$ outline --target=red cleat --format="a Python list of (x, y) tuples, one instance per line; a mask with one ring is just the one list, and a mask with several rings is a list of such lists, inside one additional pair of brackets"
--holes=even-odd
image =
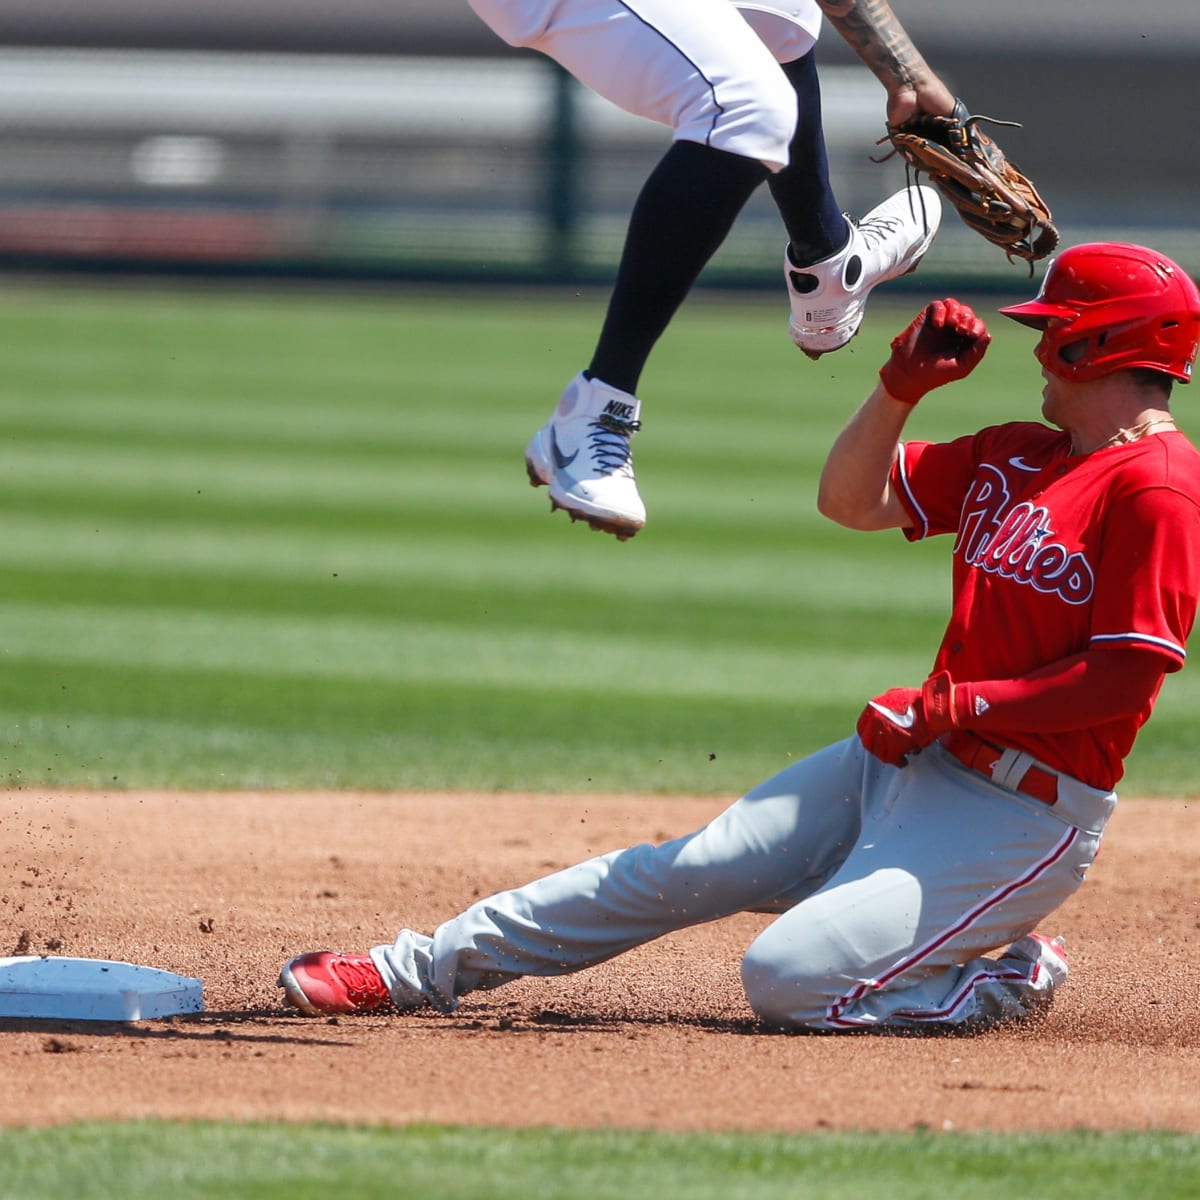
[(390, 1003), (390, 996), (376, 967), (368, 954), (343, 954), (322, 951), (307, 953), (292, 959), (281, 970), (277, 984), (284, 989), (286, 1002), (309, 1015), (341, 1014), (373, 1011)]

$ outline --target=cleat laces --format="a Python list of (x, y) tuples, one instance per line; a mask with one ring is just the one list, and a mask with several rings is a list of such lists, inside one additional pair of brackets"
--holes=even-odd
[(632, 476), (630, 437), (642, 427), (640, 421), (620, 419), (605, 412), (591, 422), (588, 437), (590, 451), (596, 462), (604, 468), (605, 473)]
[(901, 221), (897, 218), (883, 216), (859, 222), (854, 222), (856, 229), (863, 239), (868, 249), (872, 249), (888, 240), (901, 227)]
[(331, 959), (329, 966), (330, 970), (344, 986), (350, 1000), (357, 1005), (365, 1005), (376, 1004), (387, 995), (377, 970), (372, 963), (359, 961), (348, 957)]

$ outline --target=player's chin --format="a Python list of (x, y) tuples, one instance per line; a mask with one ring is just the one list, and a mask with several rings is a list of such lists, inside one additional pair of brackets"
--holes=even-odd
[(1044, 385), (1041, 392), (1042, 399), (1041, 412), (1044, 419), (1052, 425), (1058, 425), (1056, 418), (1058, 407), (1054, 382), (1051, 377), (1046, 376)]

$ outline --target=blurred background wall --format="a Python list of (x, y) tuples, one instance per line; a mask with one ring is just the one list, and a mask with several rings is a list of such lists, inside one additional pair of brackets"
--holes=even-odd
[[(644, 176), (668, 143), (666, 130), (624, 114), (580, 88), (543, 58), (505, 47), (460, 0), (336, 0), (0, 0), (0, 269), (208, 272), (405, 279), (599, 282), (611, 277), (630, 205)], [(1200, 273), (1196, 212), (1200, 183), (1195, 116), (1200, 85), (1200, 2), (1185, 0), (1133, 6), (1117, 0), (896, 0), (896, 10), (929, 60), (976, 111), (1024, 124), (998, 134), (1007, 150), (1041, 185), (1068, 242), (1108, 236), (1152, 242)], [(821, 42), (827, 133), (839, 199), (858, 214), (904, 182), (900, 164), (873, 161), (883, 129), (883, 91), (832, 29)], [(784, 234), (763, 188), (704, 277), (706, 283), (775, 287)], [(959, 286), (1027, 288), (1027, 274), (951, 220), (923, 269)]]

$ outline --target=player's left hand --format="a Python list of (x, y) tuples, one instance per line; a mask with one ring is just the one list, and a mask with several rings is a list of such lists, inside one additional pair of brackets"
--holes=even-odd
[(917, 753), (942, 733), (961, 724), (961, 716), (956, 710), (956, 690), (947, 671), (943, 670), (931, 675), (920, 688), (893, 688), (870, 701), (857, 720), (857, 732), (868, 752), (894, 766), (906, 766), (910, 755)]
[(895, 766), (906, 766), (910, 754), (918, 752), (932, 741), (933, 737), (925, 718), (921, 689), (893, 688), (870, 701), (861, 713), (857, 723), (857, 732), (867, 751), (885, 762)]
[(914, 405), (930, 390), (966, 377), (974, 370), (984, 355), (992, 337), (985, 325), (969, 306), (952, 298), (929, 303), (906, 329), (892, 340), (890, 358), (879, 371), (879, 376), (889, 396), (906, 404)]
[(957, 98), (939, 77), (928, 71), (910, 80), (895, 81), (888, 94), (886, 111), (888, 124), (892, 126), (901, 125), (921, 115), (940, 116), (949, 116), (953, 113)]

